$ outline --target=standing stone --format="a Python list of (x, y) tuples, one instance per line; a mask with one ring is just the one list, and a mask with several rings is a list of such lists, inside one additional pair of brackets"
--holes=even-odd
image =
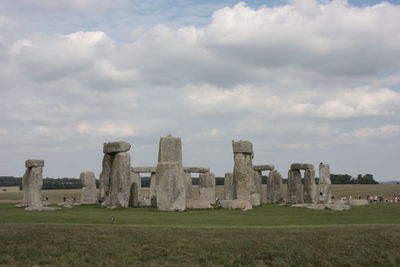
[(216, 200), (215, 195), (215, 183), (216, 185), (215, 179), (215, 175), (216, 174), (208, 172), (210, 173), (200, 173), (199, 176), (199, 189), (200, 197), (201, 197), (207, 200), (212, 204), (215, 204)]
[(156, 175), (157, 207), (158, 209), (164, 211), (184, 211), (186, 208), (186, 203), (185, 184), (183, 168), (181, 163), (177, 162), (160, 162), (157, 164)]
[(43, 209), (42, 196), (41, 191), (43, 183), (43, 171), (42, 167), (44, 166), (44, 160), (28, 160), (24, 163), (27, 168), (22, 180), (23, 192), (23, 201), (22, 206), (26, 206), (26, 210), (38, 210), (38, 211)]
[(156, 173), (154, 172), (152, 172), (150, 178), (150, 183), (149, 196), (152, 208), (153, 207), (157, 207), (157, 201), (156, 184)]
[(254, 182), (256, 190), (256, 193), (259, 194), (260, 198), (260, 202), (263, 203), (263, 198), (262, 181), (262, 172), (260, 171), (254, 171)]
[(224, 181), (224, 190), (225, 200), (231, 200), (236, 199), (235, 188), (233, 182), (233, 173), (228, 173), (230, 172), (226, 173), (225, 172)]
[(83, 186), (83, 187), (81, 191), (81, 196), (80, 203), (83, 204), (96, 204), (98, 199), (98, 195), (96, 187), (96, 181), (95, 174), (92, 172), (88, 171), (86, 172), (81, 172), (80, 175), (80, 180)]
[(160, 138), (158, 162), (156, 170), (156, 181), (157, 203), (157, 209), (165, 211), (182, 211), (186, 209), (186, 186), (183, 167), (182, 164), (182, 148), (181, 139), (176, 137), (169, 136)]
[(186, 198), (192, 198), (192, 179), (191, 172), (184, 172), (185, 182)]
[(287, 197), (287, 201), (291, 203), (302, 203), (303, 201), (303, 194), (302, 181), (301, 174), (300, 170), (296, 169), (292, 170), (291, 168), (288, 173)]
[(285, 202), (284, 200), (283, 187), (282, 182), (282, 178), (281, 174), (277, 171), (275, 170), (271, 170), (269, 174), (267, 186), (267, 203), (276, 204), (280, 204)]
[(141, 188), (141, 178), (139, 173), (131, 171), (130, 176), (131, 184), (130, 193), (129, 206), (132, 207), (138, 207), (139, 205), (139, 195)]
[(131, 178), (131, 168), (130, 155), (127, 151), (131, 148), (130, 144), (122, 141), (118, 142), (105, 143), (103, 147), (103, 152), (105, 153), (102, 164), (102, 171), (100, 175), (100, 188), (99, 197), (102, 202), (102, 205), (112, 208), (120, 207), (127, 208), (130, 202), (131, 188), (133, 182)]
[(181, 139), (178, 137), (173, 137), (170, 135), (166, 136), (168, 137), (162, 137), (160, 138), (158, 162), (178, 162), (182, 165), (182, 148)]
[(110, 183), (110, 179), (112, 160), (112, 156), (107, 154), (105, 154), (103, 158), (102, 165), (102, 170), (99, 177), (99, 195), (98, 197), (101, 202), (104, 202), (109, 195), (108, 195)]
[(330, 174), (330, 166), (327, 164), (320, 163), (319, 166), (319, 184), (318, 188), (319, 194), (319, 201), (320, 203), (329, 204), (332, 202), (331, 185)]
[(233, 178), (236, 194), (237, 199), (243, 199), (241, 200), (251, 201), (251, 195), (256, 193), (256, 189), (254, 181), (254, 174), (252, 162), (253, 154), (253, 149), (251, 143), (247, 141), (242, 141), (234, 142), (233, 140), (232, 144), (234, 155), (234, 163)]
[(317, 203), (317, 190), (315, 180), (315, 170), (313, 169), (306, 169), (304, 175), (304, 184), (303, 195), (304, 203), (308, 203), (313, 204)]

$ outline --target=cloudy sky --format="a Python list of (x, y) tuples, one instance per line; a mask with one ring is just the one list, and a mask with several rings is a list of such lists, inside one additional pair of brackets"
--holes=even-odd
[(132, 165), (156, 165), (159, 138), (168, 134), (182, 137), (184, 166), (209, 166), (219, 177), (234, 167), (231, 140), (250, 140), (254, 146), (254, 164), (274, 164), (285, 177), (292, 162), (304, 162), (316, 164), (322, 161), (331, 164), (331, 173), (347, 173), (353, 175), (371, 173), (379, 181), (399, 179), (400, 139), (400, 7), (399, 1), (343, 1), (284, 0), (238, 2), (234, 1), (110, 0), (1, 0), (0, 9), (0, 175), (22, 176), (24, 169), (24, 161), (29, 158), (45, 159), (45, 177), (77, 177), (81, 171), (92, 170), (98, 175), (101, 169), (102, 143), (111, 141), (124, 140), (132, 144)]

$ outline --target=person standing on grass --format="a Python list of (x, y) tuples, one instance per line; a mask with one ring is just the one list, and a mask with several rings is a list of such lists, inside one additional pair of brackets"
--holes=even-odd
[(115, 216), (112, 216), (111, 219), (111, 224), (114, 224), (115, 218)]

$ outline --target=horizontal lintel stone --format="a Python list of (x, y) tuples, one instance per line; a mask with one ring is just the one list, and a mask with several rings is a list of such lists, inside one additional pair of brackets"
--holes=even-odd
[(290, 169), (293, 170), (301, 170), (314, 169), (314, 168), (313, 164), (305, 163), (292, 163)]
[(128, 152), (131, 147), (132, 146), (128, 143), (123, 141), (117, 141), (119, 142), (114, 142), (104, 143), (103, 148), (103, 153), (106, 154), (110, 154), (122, 152)]
[(274, 170), (275, 168), (275, 166), (273, 165), (254, 165), (253, 168), (254, 171), (263, 171)]
[(34, 159), (28, 159), (27, 161), (26, 159), (25, 165), (27, 168), (34, 167), (44, 167), (44, 160)]
[(193, 173), (206, 173), (210, 172), (210, 168), (204, 167), (184, 167), (184, 172)]
[(156, 167), (150, 166), (141, 166), (139, 167), (131, 167), (131, 172), (140, 173), (156, 173)]

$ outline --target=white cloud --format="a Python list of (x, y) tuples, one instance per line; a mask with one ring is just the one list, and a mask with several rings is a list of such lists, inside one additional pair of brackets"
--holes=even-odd
[(380, 127), (372, 128), (362, 128), (358, 129), (348, 132), (340, 134), (338, 137), (339, 142), (349, 142), (358, 141), (363, 142), (367, 140), (378, 139), (384, 140), (385, 139), (389, 139), (396, 138), (400, 137), (400, 125), (385, 125)]
[(88, 123), (81, 123), (77, 125), (77, 132), (80, 134), (90, 135), (94, 136), (117, 137), (128, 137), (137, 135), (137, 130), (129, 123), (117, 122), (119, 123), (113, 122), (104, 122), (97, 125), (93, 125)]

